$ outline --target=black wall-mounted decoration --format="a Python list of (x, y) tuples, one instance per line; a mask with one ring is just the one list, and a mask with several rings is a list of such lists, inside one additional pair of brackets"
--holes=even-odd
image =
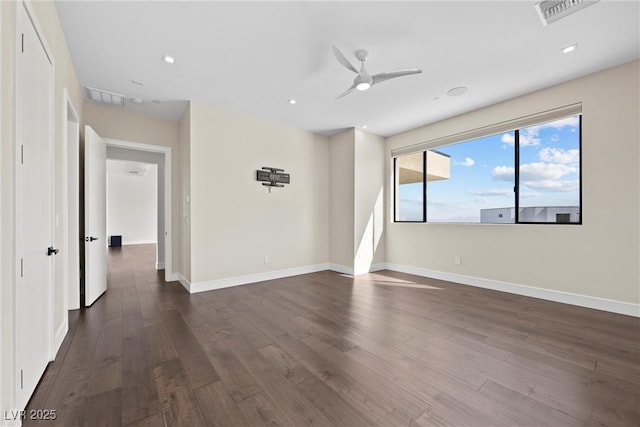
[(275, 168), (267, 167), (262, 167), (262, 169), (257, 171), (257, 181), (267, 181), (262, 183), (263, 186), (276, 187), (284, 187), (284, 184), (290, 184), (290, 174), (284, 173), (284, 169)]

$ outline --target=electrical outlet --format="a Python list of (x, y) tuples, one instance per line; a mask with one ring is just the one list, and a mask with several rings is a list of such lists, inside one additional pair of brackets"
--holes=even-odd
[(264, 263), (269, 263), (270, 261), (270, 257), (267, 255), (265, 255), (264, 258)]
[(454, 262), (456, 265), (460, 265), (461, 263), (461, 257), (459, 256), (455, 256), (454, 261)]

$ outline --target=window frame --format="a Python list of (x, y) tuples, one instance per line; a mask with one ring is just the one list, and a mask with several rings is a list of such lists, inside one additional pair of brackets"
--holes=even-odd
[[(480, 136), (440, 144), (429, 147), (427, 143), (416, 144), (421, 148), (411, 152), (392, 153), (393, 167), (393, 223), (424, 223), (428, 224), (463, 225), (556, 225), (583, 225), (583, 171), (582, 134), (583, 114), (580, 107), (580, 111), (562, 115), (535, 123), (524, 124), (510, 129), (514, 134), (514, 223), (439, 222), (427, 222), (427, 151), (442, 147), (459, 144), (482, 137), (496, 135), (507, 130), (503, 129)], [(579, 183), (578, 194), (579, 205), (577, 222), (548, 222), (520, 221), (520, 130), (533, 126), (552, 122), (574, 116), (578, 116), (578, 130), (579, 134), (578, 141), (578, 160), (579, 164), (578, 179)], [(399, 211), (398, 200), (398, 178), (397, 159), (401, 157), (417, 153), (422, 151), (423, 161), (423, 219), (408, 221), (397, 219)], [(442, 139), (450, 139), (449, 136)]]
[(422, 152), (423, 179), (422, 184), (422, 220), (398, 220), (397, 217), (399, 212), (397, 188), (399, 187), (397, 172), (398, 174), (397, 162), (398, 158), (403, 156), (393, 156), (393, 185), (394, 189), (393, 206), (393, 222), (402, 223), (426, 223), (427, 218), (426, 213), (427, 206), (426, 187), (426, 150)]

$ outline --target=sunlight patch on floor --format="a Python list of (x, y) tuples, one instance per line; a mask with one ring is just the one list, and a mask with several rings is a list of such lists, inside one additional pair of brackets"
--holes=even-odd
[(440, 290), (441, 288), (424, 284), (420, 284), (415, 282), (397, 278), (390, 277), (383, 275), (371, 273), (366, 275), (356, 277), (355, 280), (358, 282), (365, 282), (370, 283), (374, 285), (389, 286), (409, 288), (427, 289)]

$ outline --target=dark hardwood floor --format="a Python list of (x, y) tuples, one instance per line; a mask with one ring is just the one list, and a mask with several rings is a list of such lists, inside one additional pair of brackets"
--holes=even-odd
[[(70, 329), (55, 362), (51, 363), (29, 405), (29, 409), (56, 409), (58, 419), (41, 424), (70, 426), (260, 426), (264, 425), (365, 426), (636, 426), (640, 425), (640, 319), (391, 272), (380, 272), (355, 279), (329, 271), (190, 295), (177, 282), (165, 283), (154, 269), (154, 246), (141, 244), (109, 252), (109, 290), (89, 309), (70, 313)], [(38, 424), (28, 420), (23, 425)]]

